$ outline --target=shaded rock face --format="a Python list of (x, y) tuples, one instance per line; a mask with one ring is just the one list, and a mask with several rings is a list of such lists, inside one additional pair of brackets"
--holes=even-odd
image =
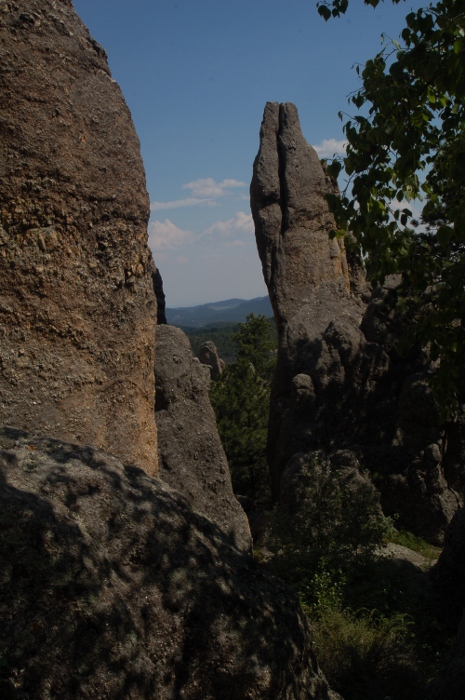
[(443, 550), (436, 564), (431, 571), (431, 577), (437, 592), (440, 608), (440, 612), (445, 619), (450, 622), (452, 627), (457, 627), (462, 619), (465, 607), (465, 509), (462, 508), (456, 512), (446, 531)]
[(439, 613), (450, 625), (452, 629), (458, 628), (456, 641), (451, 650), (450, 655), (444, 667), (432, 683), (427, 696), (427, 700), (462, 700), (465, 684), (465, 618), (464, 614), (465, 600), (465, 509), (460, 509), (454, 516), (446, 531), (444, 548), (436, 564), (431, 571), (431, 577), (436, 591), (439, 608)]
[(173, 326), (165, 325), (158, 327), (156, 345), (156, 419), (158, 431), (159, 476), (171, 486), (181, 492), (195, 510), (213, 520), (241, 550), (249, 551), (251, 547), (251, 537), (246, 515), (233, 493), (227, 460), (218, 434), (215, 416), (209, 400), (210, 370), (193, 357), (189, 340), (181, 330)]
[(278, 363), (271, 396), (268, 449), (274, 501), (279, 502), (282, 474), (293, 454), (319, 451), (328, 454), (340, 449), (354, 451), (363, 467), (375, 475), (386, 515), (400, 514), (399, 525), (440, 542), (447, 525), (465, 495), (463, 448), (465, 432), (459, 423), (440, 428), (437, 408), (426, 381), (430, 367), (422, 351), (414, 349), (407, 358), (400, 358), (395, 347), (401, 330), (395, 310), (397, 279), (388, 280), (385, 287), (372, 290), (365, 281), (357, 255), (346, 251), (328, 236), (334, 222), (323, 196), (338, 190), (325, 174), (315, 152), (302, 137), (295, 105), (266, 104), (251, 186), (251, 203), (258, 249), (278, 328)]
[(240, 700), (247, 697), (274, 700), (319, 700), (335, 698), (315, 664), (307, 623), (293, 594), (277, 579), (267, 577), (249, 557), (231, 545), (215, 525), (192, 510), (184, 498), (135, 467), (124, 467), (120, 460), (97, 449), (36, 437), (10, 429), (0, 430), (0, 558), (0, 604), (2, 612), (0, 647), (8, 667), (2, 668), (4, 695), (13, 698), (131, 699)]
[(154, 418), (154, 339), (156, 304), (152, 280), (153, 265), (147, 244), (148, 198), (138, 141), (127, 106), (109, 70), (104, 50), (93, 40), (67, 0), (20, 0), (0, 3), (0, 20), (2, 121), (0, 127), (0, 385), (3, 422), (75, 442), (95, 444), (152, 473), (156, 472), (156, 432)]
[(225, 365), (224, 361), (219, 356), (217, 348), (213, 341), (207, 341), (199, 348), (198, 358), (202, 364), (208, 367), (210, 372), (210, 376), (212, 380), (216, 379), (223, 372)]
[(457, 638), (453, 646), (448, 660), (444, 667), (430, 685), (426, 696), (426, 700), (462, 700), (463, 698), (465, 683), (465, 616), (461, 623), (458, 631)]

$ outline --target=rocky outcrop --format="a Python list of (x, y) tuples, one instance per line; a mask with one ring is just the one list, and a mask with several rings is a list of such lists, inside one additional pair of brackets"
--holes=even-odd
[(9, 429), (0, 430), (0, 561), (0, 577), (2, 697), (97, 699), (101, 698), (206, 700), (251, 698), (275, 700), (335, 700), (317, 666), (312, 651), (309, 629), (295, 597), (278, 579), (267, 577), (249, 557), (230, 544), (215, 524), (194, 512), (184, 498), (135, 467), (125, 467), (120, 460), (97, 449), (37, 437)]
[(267, 103), (260, 132), (260, 150), (255, 160), (251, 188), (251, 203), (258, 249), (264, 274), (280, 335), (289, 328), (291, 322), (307, 304), (309, 292), (319, 288), (327, 289), (329, 295), (338, 298), (349, 293), (349, 274), (345, 252), (339, 241), (328, 236), (335, 223), (324, 198), (326, 193), (335, 193), (338, 189), (323, 170), (316, 152), (305, 140), (302, 134), (296, 107), (292, 104)]
[(171, 486), (181, 492), (196, 511), (208, 517), (219, 526), (240, 549), (249, 551), (251, 547), (251, 537), (247, 519), (244, 511), (234, 496), (226, 457), (218, 434), (215, 417), (209, 398), (210, 370), (193, 357), (189, 340), (181, 330), (173, 326), (164, 325), (158, 327), (156, 345), (156, 421), (158, 429), (159, 476)]
[(439, 542), (465, 493), (463, 462), (464, 429), (459, 426), (440, 426), (438, 410), (426, 380), (431, 368), (420, 348), (413, 349), (408, 357), (402, 359), (396, 349), (401, 327), (395, 309), (399, 279), (390, 279), (384, 288), (372, 290), (364, 279), (356, 251), (347, 251), (329, 235), (334, 223), (324, 196), (337, 193), (337, 187), (324, 172), (317, 155), (302, 137), (295, 105), (268, 103), (265, 109), (251, 187), (251, 203), (258, 248), (278, 330), (278, 364), (271, 397), (268, 450), (274, 501), (279, 501), (282, 474), (293, 454), (319, 451), (327, 455), (338, 450), (350, 450), (377, 481), (386, 515), (400, 514), (399, 525)]
[(0, 3), (0, 39), (2, 47), (0, 149), (0, 388), (3, 422), (70, 441), (95, 444), (154, 474), (156, 470), (156, 434), (154, 418), (154, 340), (156, 305), (152, 279), (153, 265), (147, 243), (149, 204), (138, 141), (127, 106), (109, 70), (104, 49), (93, 40), (73, 10), (70, 0), (18, 0)]
[(426, 696), (426, 700), (462, 700), (463, 698), (465, 683), (465, 615), (459, 627), (457, 638), (452, 648), (447, 662), (442, 670), (430, 685)]
[(441, 617), (448, 621), (453, 628), (457, 628), (462, 618), (465, 607), (465, 509), (462, 508), (456, 512), (446, 531), (444, 546), (438, 561), (431, 571), (431, 576), (438, 598)]
[(451, 630), (457, 629), (457, 637), (444, 667), (432, 683), (426, 700), (460, 700), (463, 696), (463, 692), (465, 681), (465, 618), (464, 614), (465, 602), (465, 509), (460, 509), (455, 515), (446, 531), (444, 548), (436, 564), (431, 571), (431, 577), (436, 595), (437, 605), (437, 614), (447, 623)]
[(217, 348), (213, 341), (205, 341), (200, 348), (198, 354), (198, 358), (202, 364), (209, 368), (211, 380), (215, 380), (223, 372), (225, 365), (224, 361), (219, 356)]

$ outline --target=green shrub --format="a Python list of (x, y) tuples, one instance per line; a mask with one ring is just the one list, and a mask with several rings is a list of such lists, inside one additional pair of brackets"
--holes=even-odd
[(379, 545), (383, 542), (392, 526), (390, 520), (383, 515), (380, 505), (378, 493), (370, 481), (354, 465), (357, 460), (348, 451), (345, 457), (349, 464), (339, 466), (317, 453), (297, 456), (286, 477), (286, 488), (290, 494), (285, 513), (277, 518), (278, 537), (284, 542), (319, 553), (326, 557), (338, 558), (347, 565), (350, 561), (371, 558)]
[(331, 687), (341, 693), (346, 700), (384, 700), (387, 696), (399, 700), (413, 700), (422, 698), (425, 690), (423, 682), (418, 683), (419, 675), (413, 647), (412, 623), (408, 618), (400, 614), (389, 618), (377, 616), (375, 612), (362, 611), (357, 613), (337, 606), (323, 608), (313, 625), (314, 647), (318, 659)]

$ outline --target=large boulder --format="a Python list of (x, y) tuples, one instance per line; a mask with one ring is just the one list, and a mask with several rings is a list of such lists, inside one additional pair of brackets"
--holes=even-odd
[(155, 700), (216, 700), (220, 699), (321, 700), (336, 698), (319, 671), (312, 650), (308, 625), (295, 597), (278, 579), (267, 577), (248, 556), (232, 545), (216, 525), (193, 511), (186, 499), (136, 467), (124, 466), (120, 460), (97, 449), (35, 436), (11, 429), (0, 430), (0, 606), (1, 612), (0, 639), (1, 669), (0, 690), (7, 699), (40, 698)]
[(0, 365), (0, 388), (3, 422), (40, 433), (80, 443), (92, 443), (120, 456), (126, 462), (156, 473), (156, 433), (154, 417), (154, 342), (156, 303), (152, 279), (153, 265), (147, 243), (149, 204), (139, 144), (128, 108), (115, 81), (111, 77), (105, 53), (76, 15), (70, 0), (18, 0), (0, 3), (0, 40), (2, 47), (0, 149)]
[(338, 194), (337, 185), (327, 176), (314, 150), (302, 136), (296, 108), (291, 104), (267, 103), (260, 132), (260, 148), (255, 161), (250, 193), (258, 249), (278, 331), (278, 361), (271, 396), (268, 448), (274, 502), (279, 501), (283, 473), (294, 454), (318, 451), (328, 454), (338, 450), (351, 450), (376, 480), (386, 515), (399, 514), (399, 525), (440, 542), (446, 528), (465, 495), (463, 459), (465, 430), (461, 421), (441, 426), (440, 415), (427, 381), (433, 368), (422, 348), (414, 348), (407, 357), (401, 357), (396, 346), (403, 330), (395, 309), (399, 279), (389, 279), (384, 287), (372, 290), (365, 278), (356, 249), (346, 249), (329, 235), (335, 224), (324, 196)]
[(251, 546), (251, 537), (246, 515), (233, 493), (227, 460), (218, 434), (215, 416), (209, 400), (210, 370), (193, 357), (189, 340), (181, 329), (168, 325), (162, 325), (157, 328), (156, 353), (156, 419), (158, 430), (159, 476), (171, 486), (183, 494), (194, 509), (213, 520), (239, 548), (249, 551)]

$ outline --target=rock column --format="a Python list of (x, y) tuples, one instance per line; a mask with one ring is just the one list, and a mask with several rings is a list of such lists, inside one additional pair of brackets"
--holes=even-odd
[(108, 66), (105, 51), (90, 36), (68, 0), (18, 0), (14, 3), (0, 2), (0, 45), (2, 50), (0, 148), (0, 422), (73, 442), (94, 444), (151, 473), (156, 473), (156, 433), (154, 417), (154, 338), (156, 319), (156, 304), (152, 278), (153, 265), (147, 243), (149, 204), (139, 144), (128, 108)]

